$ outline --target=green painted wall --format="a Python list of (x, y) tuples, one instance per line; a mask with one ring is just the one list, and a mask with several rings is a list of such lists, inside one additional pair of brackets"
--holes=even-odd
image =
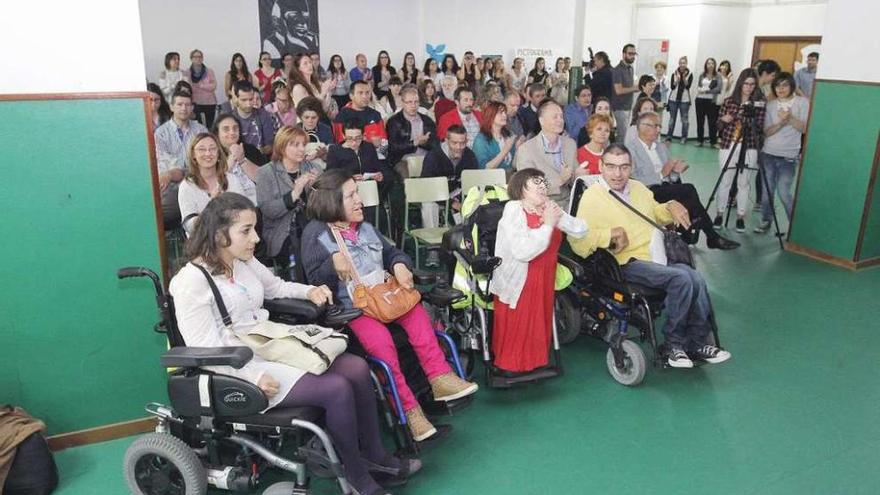
[(877, 111), (880, 107), (880, 86), (848, 84), (830, 81), (816, 81), (812, 113), (804, 162), (801, 167), (797, 203), (789, 239), (794, 243), (848, 260), (853, 260), (869, 183), (880, 126)]
[(0, 244), (0, 280), (4, 280), (0, 319), (0, 403), (19, 404), (47, 422), (51, 435), (147, 416), (142, 408), (147, 401), (164, 398), (164, 376), (158, 360), (164, 340), (150, 330), (157, 317), (151, 286), (141, 281), (117, 281), (115, 271), (119, 266), (139, 264), (158, 271), (160, 264), (143, 106), (140, 99), (0, 102), (0, 146), (2, 150), (3, 178), (0, 188), (3, 240)]

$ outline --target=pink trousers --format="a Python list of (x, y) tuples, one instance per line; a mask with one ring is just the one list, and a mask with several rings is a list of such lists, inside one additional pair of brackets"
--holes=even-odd
[[(406, 412), (418, 406), (418, 402), (406, 382), (401, 370), (396, 349), (390, 332), (383, 323), (368, 316), (362, 316), (350, 322), (349, 326), (368, 354), (385, 362), (390, 368), (404, 408)], [(405, 331), (423, 370), (429, 380), (450, 372), (451, 369), (432, 329), (430, 318), (421, 304), (418, 304), (396, 321)]]

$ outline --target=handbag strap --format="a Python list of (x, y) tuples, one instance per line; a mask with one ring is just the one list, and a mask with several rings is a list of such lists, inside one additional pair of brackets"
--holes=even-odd
[(351, 266), (354, 280), (357, 285), (363, 285), (355, 264), (348, 250), (346, 245), (339, 232), (339, 229), (329, 223), (327, 225), (335, 239), (340, 251), (348, 261)]
[(232, 326), (232, 319), (228, 312), (218, 288), (212, 277), (204, 267), (195, 263), (190, 263), (200, 270), (207, 280), (222, 318), (224, 325), (228, 328)]
[(631, 205), (625, 200), (612, 190), (608, 189), (609, 194), (626, 207), (642, 219), (651, 225), (655, 228), (662, 232), (666, 232), (668, 230), (661, 226), (647, 216)]

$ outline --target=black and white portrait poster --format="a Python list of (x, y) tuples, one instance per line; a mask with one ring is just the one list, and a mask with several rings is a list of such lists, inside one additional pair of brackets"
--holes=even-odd
[(285, 53), (296, 54), (301, 53), (318, 52), (319, 44), (317, 0), (259, 0), (260, 33), (262, 45), (262, 51), (268, 52), (274, 60), (280, 60)]

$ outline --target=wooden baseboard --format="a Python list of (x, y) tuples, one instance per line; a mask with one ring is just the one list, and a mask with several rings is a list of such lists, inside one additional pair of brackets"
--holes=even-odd
[(855, 261), (842, 258), (835, 256), (810, 248), (799, 245), (790, 241), (785, 241), (785, 250), (808, 257), (812, 259), (844, 268), (855, 271), (860, 268)]
[(73, 447), (113, 440), (151, 431), (155, 428), (157, 420), (154, 416), (123, 422), (67, 433), (52, 436), (47, 439), (51, 450), (58, 451)]
[(876, 257), (874, 258), (870, 258), (865, 260), (861, 260), (855, 263), (857, 269), (862, 269), (871, 267), (876, 266), (880, 266), (880, 257)]

